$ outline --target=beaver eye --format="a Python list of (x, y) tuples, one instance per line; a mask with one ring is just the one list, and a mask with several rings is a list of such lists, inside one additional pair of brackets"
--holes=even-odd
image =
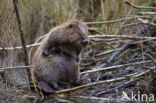
[(69, 28), (72, 28), (74, 26), (71, 24), (70, 23)]

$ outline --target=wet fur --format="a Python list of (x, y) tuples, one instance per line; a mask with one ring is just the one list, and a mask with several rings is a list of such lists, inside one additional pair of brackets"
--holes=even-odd
[[(80, 79), (79, 58), (82, 48), (85, 48), (79, 42), (83, 39), (88, 39), (87, 34), (88, 36), (88, 30), (87, 25), (81, 22), (76, 20), (77, 21), (70, 21), (61, 25), (60, 25), (55, 28), (51, 30), (46, 38), (42, 40), (41, 44), (38, 48), (33, 57), (32, 62), (34, 68), (33, 72), (37, 83), (44, 92), (51, 93), (55, 91), (55, 90), (59, 90), (80, 84)], [(46, 50), (46, 56), (44, 50)], [(72, 27), (71, 29), (71, 25), (72, 23)]]

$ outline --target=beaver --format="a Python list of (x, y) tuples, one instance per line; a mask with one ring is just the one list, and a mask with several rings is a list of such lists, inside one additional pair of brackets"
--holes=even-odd
[(62, 24), (52, 29), (48, 34), (41, 42), (41, 44), (37, 49), (32, 59), (33, 71), (34, 76), (36, 81), (38, 85), (44, 92), (51, 93), (55, 92), (57, 90), (68, 88), (72, 86), (80, 85), (80, 66), (79, 56), (81, 52), (81, 51), (88, 43), (88, 27), (85, 23), (81, 22), (78, 20), (72, 20), (70, 21)]

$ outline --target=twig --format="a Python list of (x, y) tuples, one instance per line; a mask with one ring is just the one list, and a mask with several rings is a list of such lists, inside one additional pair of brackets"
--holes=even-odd
[(150, 58), (155, 65), (156, 65), (156, 60), (149, 54), (144, 54), (149, 58)]
[[(151, 26), (156, 27), (156, 24), (152, 22), (148, 22), (147, 24)], [(144, 24), (146, 24), (145, 22)]]
[[(108, 67), (104, 68), (97, 69), (95, 70), (91, 70), (79, 73), (82, 75), (83, 74), (95, 72), (106, 70), (110, 70), (115, 68), (119, 68), (132, 65), (136, 65), (145, 63), (149, 63), (152, 61), (148, 60), (150, 61), (145, 61), (133, 63), (126, 64), (113, 66)], [(0, 71), (8, 70), (17, 69), (29, 68), (33, 66), (31, 65), (27, 66), (20, 66), (10, 67), (6, 67), (0, 68)]]
[(97, 33), (103, 35), (103, 33), (95, 29), (89, 29), (89, 30)]
[(95, 82), (88, 84), (84, 85), (71, 88), (58, 91), (57, 91), (53, 94), (58, 94), (71, 92), (74, 91), (85, 88), (94, 86), (106, 83), (109, 83), (116, 82), (128, 79), (132, 79), (137, 78), (151, 71), (153, 68), (152, 69), (144, 71), (143, 72), (130, 74), (123, 77), (120, 77), (112, 79), (102, 81), (96, 82)]
[(136, 5), (129, 2), (130, 1), (125, 1), (126, 4), (134, 8), (139, 9), (143, 9), (152, 10), (156, 10), (156, 7), (152, 7), (142, 6), (136, 6)]
[(107, 80), (96, 82), (95, 82), (88, 84), (79, 86), (72, 88), (62, 90), (58, 91), (57, 91), (53, 94), (57, 94), (70, 92), (80, 89), (88, 87), (91, 87), (97, 85), (106, 83), (115, 82), (123, 80), (125, 80), (125, 77), (120, 77), (118, 78)]
[(96, 93), (97, 96), (103, 94), (113, 91), (115, 91), (115, 90), (120, 88), (124, 88), (128, 86), (133, 84), (136, 80), (131, 80), (126, 82), (125, 82), (120, 85), (119, 85), (115, 87), (104, 91), (99, 91), (101, 92)]
[(20, 66), (10, 67), (6, 67), (0, 68), (0, 71), (8, 70), (12, 69), (10, 70), (15, 69), (20, 69), (29, 68), (33, 66), (31, 65), (29, 66)]
[[(134, 45), (135, 44), (126, 43), (124, 44), (120, 47), (118, 51), (116, 51), (108, 58), (107, 63), (103, 63), (97, 67), (96, 66), (96, 70), (97, 68), (101, 68), (107, 66), (107, 64), (113, 62), (113, 60), (121, 54), (126, 50), (129, 48), (133, 47)], [(138, 40), (137, 41), (142, 39), (145, 37), (142, 38), (141, 36), (142, 34), (148, 32), (146, 31), (150, 29), (150, 26), (147, 25), (139, 29), (136, 33), (131, 36), (128, 37), (132, 37), (134, 40)], [(121, 34), (120, 36), (122, 36)]]
[(95, 69), (83, 72), (79, 73), (82, 75), (83, 74), (96, 72), (105, 70), (109, 70), (117, 68), (120, 68), (128, 66), (141, 64), (146, 63), (150, 63), (152, 61), (150, 60), (146, 61), (142, 61), (142, 62), (131, 63), (127, 64), (119, 65), (112, 66), (103, 68)]
[(99, 28), (91, 27), (87, 29), (90, 31), (99, 30), (101, 29)]
[(136, 23), (132, 23), (123, 25), (121, 28), (125, 28), (126, 27), (135, 25), (142, 24), (142, 22), (138, 22)]
[(116, 51), (121, 50), (118, 48), (116, 49), (110, 50), (100, 53), (94, 56), (96, 56), (97, 57), (105, 55)]
[(126, 50), (132, 46), (133, 46), (133, 44), (125, 43), (124, 45), (120, 47), (118, 51), (116, 51), (111, 55), (107, 61), (109, 63), (110, 63), (117, 57)]
[(115, 20), (101, 22), (84, 22), (89, 25), (92, 24), (107, 24), (119, 22), (127, 20), (135, 19), (139, 17), (148, 17), (146, 16), (136, 16), (132, 17), (123, 18)]
[[(18, 9), (17, 4), (17, 0), (13, 0), (14, 8), (16, 15), (18, 23), (20, 34), (21, 41), (22, 43), (22, 47), (24, 54), (25, 65), (28, 66), (29, 65), (29, 61), (26, 47), (26, 43), (25, 43), (23, 30), (21, 25), (21, 21)], [(34, 85), (34, 82), (33, 84), (30, 82), (33, 82), (33, 75), (31, 69), (27, 68), (26, 70), (27, 70), (29, 82), (29, 86), (32, 85)], [(30, 87), (32, 91), (34, 88), (32, 88)]]
[(155, 27), (156, 27), (156, 24), (152, 22), (150, 22), (147, 20), (145, 20), (141, 18), (137, 18), (138, 20), (144, 24), (149, 25)]
[(80, 99), (87, 99), (85, 100), (89, 101), (87, 100), (94, 101), (94, 103), (96, 102), (97, 103), (128, 103), (126, 102), (130, 103), (128, 102), (133, 103), (135, 102), (128, 100), (124, 100), (116, 98), (110, 98), (98, 97), (88, 96), (90, 97), (84, 96), (73, 96), (76, 97)]
[(24, 38), (24, 34), (22, 29), (20, 16), (19, 13), (17, 5), (17, 0), (13, 0), (14, 8), (16, 15), (18, 23), (20, 34), (21, 41), (22, 43), (22, 47), (24, 54), (25, 65), (29, 65), (27, 52), (26, 45)]
[(142, 15), (156, 15), (156, 12), (140, 12), (137, 14)]
[[(3, 51), (10, 50), (15, 50), (22, 49), (22, 46), (18, 46), (16, 47), (3, 47), (5, 48), (0, 47), (0, 51), (3, 50)], [(35, 46), (39, 46), (40, 44), (41, 43), (36, 43), (34, 44), (26, 45), (26, 48), (34, 47)]]
[[(87, 36), (91, 39), (98, 38), (103, 39), (114, 38), (127, 39), (135, 39), (133, 40), (138, 39), (145, 39), (152, 40), (156, 40), (156, 37), (146, 37), (136, 36), (122, 35), (107, 35), (101, 34), (103, 35), (93, 35)], [(20, 46), (16, 46), (18, 47), (0, 47), (0, 51), (14, 50), (17, 49), (18, 50), (23, 48)], [(27, 48), (38, 46), (41, 44), (39, 43), (33, 43), (35, 44), (26, 45)]]
[(130, 39), (145, 39), (156, 40), (156, 37), (147, 37), (137, 36), (123, 35), (106, 35), (102, 34), (104, 35), (93, 35), (89, 36), (90, 39), (95, 38), (117, 38)]

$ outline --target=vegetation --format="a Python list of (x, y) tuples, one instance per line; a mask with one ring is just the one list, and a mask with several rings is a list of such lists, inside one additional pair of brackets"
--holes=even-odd
[(136, 94), (138, 91), (145, 94), (156, 94), (154, 87), (156, 82), (155, 80), (155, 67), (156, 63), (155, 58), (156, 58), (155, 49), (156, 45), (155, 38), (156, 19), (155, 15), (156, 8), (155, 0), (81, 0), (16, 0), (21, 22), (21, 26), (28, 53), (29, 65), (25, 61), (24, 57), (25, 53), (23, 52), (18, 20), (14, 8), (13, 0), (0, 0), (0, 68), (0, 96), (6, 95), (4, 98), (12, 97), (16, 98), (25, 96), (28, 98), (36, 97), (37, 93), (29, 91), (29, 76), (26, 68), (31, 68), (31, 59), (36, 47), (38, 46), (41, 39), (55, 26), (72, 19), (78, 19), (88, 24), (89, 28), (89, 34), (90, 42), (87, 48), (82, 52), (81, 71), (81, 75), (90, 79), (93, 83), (56, 92), (56, 95), (65, 93), (64, 96), (71, 93), (75, 96), (69, 99), (80, 102), (84, 102), (88, 97), (92, 102), (103, 101), (109, 99), (114, 102), (118, 97), (120, 102), (123, 92), (129, 95), (133, 90)]

